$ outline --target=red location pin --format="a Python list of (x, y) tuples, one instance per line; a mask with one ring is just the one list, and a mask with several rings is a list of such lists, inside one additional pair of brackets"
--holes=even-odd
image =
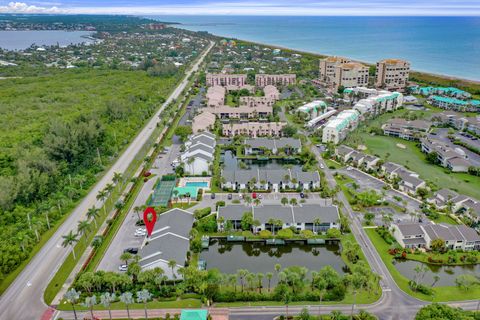
[(148, 235), (150, 237), (152, 233), (157, 219), (157, 215), (153, 207), (148, 207), (144, 212), (143, 216), (144, 224), (145, 224)]

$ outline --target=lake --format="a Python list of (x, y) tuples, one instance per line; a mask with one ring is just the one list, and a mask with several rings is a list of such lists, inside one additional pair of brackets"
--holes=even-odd
[(429, 270), (423, 277), (420, 281), (420, 283), (431, 286), (434, 282), (434, 276), (436, 275), (440, 277), (439, 281), (434, 286), (455, 286), (455, 278), (462, 274), (467, 274), (480, 275), (480, 264), (475, 265), (461, 266), (441, 266), (425, 264), (417, 261), (407, 260), (396, 260), (395, 267), (399, 270), (402, 275), (409, 279), (414, 279), (416, 272), (415, 274), (414, 268), (419, 265), (426, 265)]
[[(290, 160), (280, 159), (258, 160), (252, 159), (239, 159), (234, 155), (232, 151), (228, 150), (222, 155), (222, 159), (225, 170), (250, 169), (254, 169), (258, 168), (265, 169), (273, 169), (271, 170), (280, 169), (286, 169), (288, 165), (288, 167), (292, 169), (302, 170), (302, 166), (299, 160), (294, 159)], [(240, 163), (241, 161), (246, 167), (241, 168)]]
[(235, 274), (240, 269), (246, 269), (252, 272), (259, 273), (274, 272), (274, 268), (275, 264), (280, 264), (283, 268), (293, 266), (303, 266), (309, 269), (309, 271), (318, 271), (323, 267), (329, 265), (341, 274), (345, 273), (345, 264), (340, 255), (340, 246), (332, 244), (324, 245), (308, 245), (300, 243), (287, 244), (279, 246), (267, 245), (262, 242), (248, 242), (234, 243), (224, 240), (212, 239), (208, 250), (201, 251), (200, 259), (205, 260), (207, 269), (218, 268), (222, 273), (229, 274)]
[(94, 42), (94, 40), (84, 38), (92, 35), (95, 32), (85, 31), (72, 31), (50, 30), (41, 30), (37, 31), (0, 31), (0, 47), (9, 50), (25, 50), (33, 44), (40, 46), (46, 46), (55, 45), (66, 46), (72, 44), (76, 44), (83, 43), (90, 44)]

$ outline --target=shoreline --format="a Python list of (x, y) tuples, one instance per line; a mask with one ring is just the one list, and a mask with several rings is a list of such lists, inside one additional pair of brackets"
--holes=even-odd
[[(308, 54), (316, 56), (320, 58), (332, 56), (336, 55), (329, 55), (317, 52), (305, 50), (291, 48), (280, 45), (272, 44), (261, 42), (243, 39), (227, 36), (214, 34), (207, 31), (204, 31), (217, 38), (226, 38), (249, 43), (263, 46), (272, 48), (276, 48), (289, 51)], [(474, 84), (476, 85), (480, 85), (480, 79), (478, 80), (464, 78), (457, 76), (437, 73), (433, 72), (411, 69), (411, 73), (417, 73), (429, 76), (437, 77), (442, 78), (446, 80), (457, 81)], [(352, 59), (352, 61), (361, 63), (370, 66), (374, 66), (376, 63), (361, 61), (363, 60)], [(174, 27), (194, 32), (203, 32), (201, 31), (194, 31), (186, 29), (180, 27), (185, 24), (179, 23)]]

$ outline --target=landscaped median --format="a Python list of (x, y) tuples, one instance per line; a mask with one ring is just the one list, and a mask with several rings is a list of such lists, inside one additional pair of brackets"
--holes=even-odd
[(410, 287), (409, 282), (411, 280), (402, 275), (393, 264), (394, 256), (388, 253), (392, 246), (386, 242), (376, 231), (375, 228), (365, 228), (365, 231), (374, 245), (384, 263), (400, 289), (412, 296), (422, 300), (438, 302), (457, 301), (478, 299), (480, 296), (480, 286), (474, 286), (466, 290), (457, 286), (439, 287), (430, 288), (434, 294), (430, 295), (423, 294), (417, 291), (413, 291)]

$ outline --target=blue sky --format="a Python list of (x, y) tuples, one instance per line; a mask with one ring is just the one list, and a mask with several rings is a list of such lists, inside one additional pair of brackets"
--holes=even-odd
[(182, 14), (223, 15), (354, 15), (411, 15), (470, 16), (480, 16), (480, 0), (256, 0), (169, 0), (150, 0), (138, 1), (116, 0), (87, 0), (83, 1), (77, 0), (60, 0), (8, 1), (0, 0), (0, 12), (29, 13), (81, 13), (104, 14), (178, 15)]

